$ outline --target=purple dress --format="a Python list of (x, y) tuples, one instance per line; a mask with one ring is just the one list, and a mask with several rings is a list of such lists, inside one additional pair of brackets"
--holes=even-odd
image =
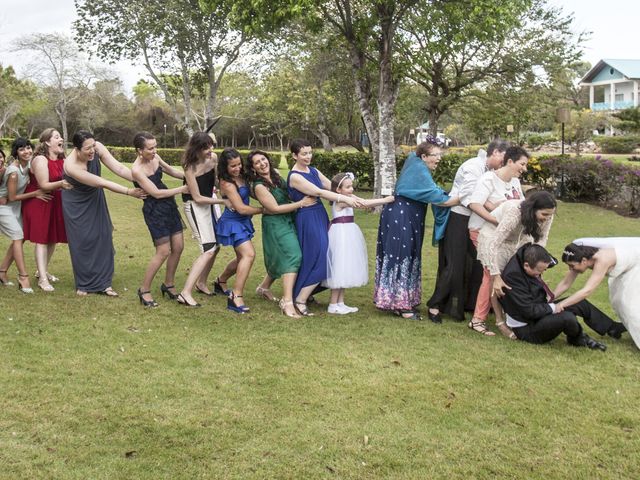
[[(328, 235), (329, 219), (322, 201), (318, 200), (314, 205), (297, 210), (295, 223), (302, 254), (302, 260), (294, 288), (293, 294), (295, 298), (304, 287), (320, 283), (327, 278), (327, 263)], [(291, 187), (290, 180), (292, 175), (300, 175), (308, 181), (322, 189), (323, 185), (317, 170), (311, 166), (309, 173), (297, 171), (290, 171), (287, 180), (289, 195), (293, 202), (297, 202), (307, 195)]]

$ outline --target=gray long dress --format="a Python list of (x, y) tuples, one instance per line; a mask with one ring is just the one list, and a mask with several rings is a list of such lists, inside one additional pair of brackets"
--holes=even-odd
[[(112, 239), (113, 226), (110, 217), (103, 189), (89, 186), (79, 182), (65, 173), (64, 177), (75, 188), (62, 191), (62, 204), (70, 254), (77, 289), (87, 292), (101, 292), (111, 286), (114, 272), (114, 249)], [(87, 163), (87, 172), (100, 176), (101, 172), (101, 164), (97, 153), (94, 158)]]

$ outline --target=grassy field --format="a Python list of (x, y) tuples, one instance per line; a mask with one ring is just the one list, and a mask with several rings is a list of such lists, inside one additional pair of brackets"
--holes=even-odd
[[(255, 218), (258, 254), (245, 297), (253, 313), (242, 316), (226, 311), (224, 297), (200, 298), (204, 308), (188, 309), (160, 298), (158, 277), (153, 290), (161, 307), (145, 311), (135, 295), (153, 247), (141, 215), (141, 203), (129, 197), (107, 194), (115, 229), (116, 267), (114, 286), (122, 295), (115, 299), (94, 295), (83, 298), (75, 296), (67, 246), (59, 247), (49, 270), (62, 278), (54, 293), (20, 294), (16, 288), (0, 288), (0, 479), (96, 479), (289, 478), (293, 479), (558, 478), (637, 478), (640, 471), (640, 409), (640, 354), (626, 333), (621, 341), (605, 340), (609, 347), (605, 353), (568, 347), (562, 338), (542, 347), (472, 333), (465, 325), (445, 319), (444, 325), (404, 320), (376, 311), (371, 302), (371, 285), (347, 292), (347, 303), (361, 307), (357, 315), (329, 316), (315, 305), (316, 317), (296, 320), (282, 316), (275, 305), (254, 296), (253, 291), (264, 273), (259, 218)], [(550, 250), (559, 256), (563, 246), (577, 236), (640, 235), (640, 223), (591, 206), (561, 203), (551, 234)], [(426, 245), (423, 258), (424, 300), (432, 293), (437, 251)], [(378, 216), (357, 212), (357, 219), (368, 241), (372, 268)], [(198, 249), (187, 231), (186, 247), (177, 277), (181, 284)], [(594, 296), (594, 302), (610, 314), (605, 285)], [(544, 277), (553, 285), (566, 269), (559, 265)], [(223, 250), (213, 274), (233, 255), (230, 248)], [(27, 245), (27, 261), (34, 271), (33, 249)], [(6, 250), (7, 238), (1, 237), (0, 248)], [(327, 294), (318, 297), (326, 307)]]

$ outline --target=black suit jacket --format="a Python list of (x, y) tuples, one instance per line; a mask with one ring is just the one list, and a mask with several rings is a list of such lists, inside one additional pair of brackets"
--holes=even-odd
[(536, 278), (530, 276), (524, 271), (523, 262), (524, 249), (528, 246), (528, 244), (519, 248), (515, 255), (512, 257), (501, 274), (503, 280), (512, 290), (505, 289), (506, 294), (500, 299), (500, 301), (506, 313), (516, 320), (526, 323), (534, 323), (541, 318), (554, 312), (549, 305), (546, 292), (541, 282)]

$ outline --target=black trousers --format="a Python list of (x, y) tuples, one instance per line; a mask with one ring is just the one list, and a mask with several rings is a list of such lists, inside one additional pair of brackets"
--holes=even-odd
[(477, 259), (477, 253), (468, 233), (468, 217), (451, 211), (444, 237), (439, 243), (438, 260), (438, 271), (434, 291), (427, 303), (428, 308), (435, 308), (457, 320), (464, 320), (464, 311), (474, 311), (478, 291), (482, 280), (482, 265)]
[(616, 323), (609, 317), (596, 307), (591, 304), (586, 300), (584, 300), (567, 308), (563, 312), (556, 314), (551, 314), (541, 318), (535, 322), (522, 327), (514, 328), (513, 331), (518, 339), (531, 343), (539, 344), (546, 343), (552, 340), (562, 333), (566, 334), (568, 343), (577, 344), (581, 344), (581, 339), (583, 335), (582, 328), (576, 316), (582, 317), (588, 326), (601, 335), (606, 334), (611, 327)]

